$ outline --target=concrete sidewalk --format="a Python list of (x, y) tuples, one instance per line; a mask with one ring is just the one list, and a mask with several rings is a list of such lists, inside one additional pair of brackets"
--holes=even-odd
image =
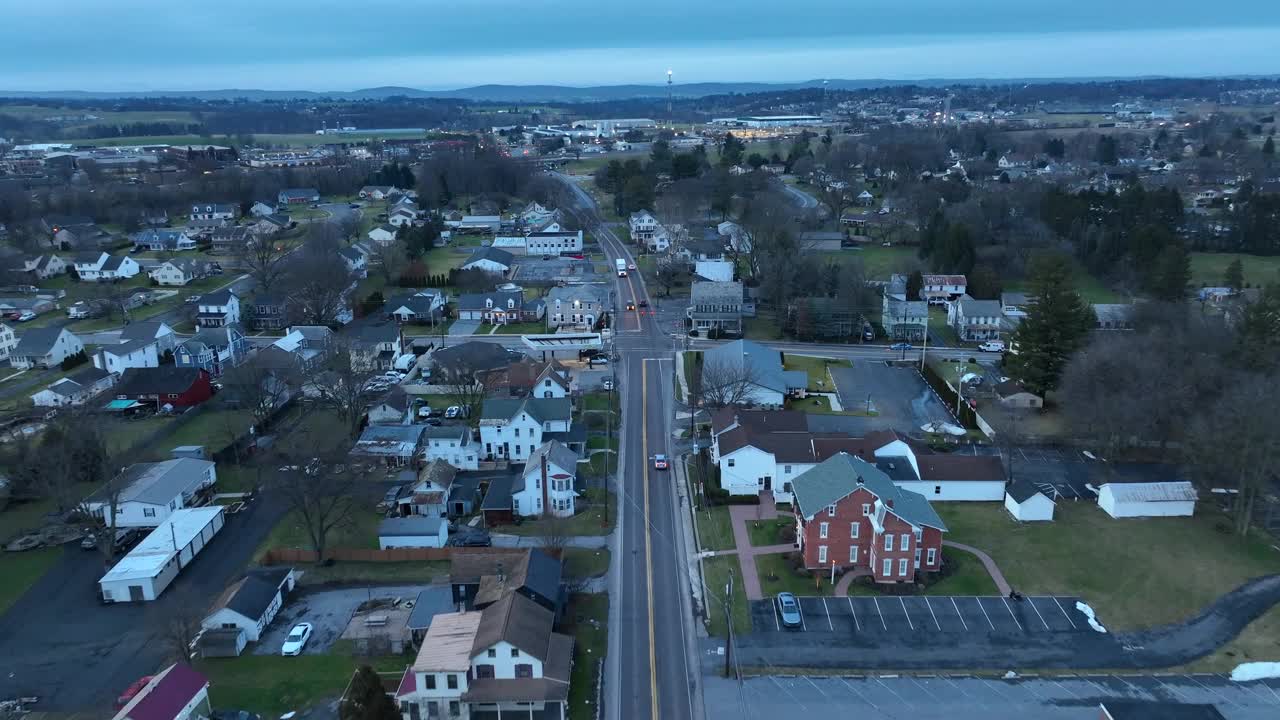
[[(511, 548), (539, 548), (543, 546), (542, 538), (538, 536), (527, 536), (490, 534), (491, 539), (494, 547)], [(565, 538), (564, 547), (577, 548), (596, 549), (609, 547), (611, 535), (602, 535), (598, 536), (573, 536)]]

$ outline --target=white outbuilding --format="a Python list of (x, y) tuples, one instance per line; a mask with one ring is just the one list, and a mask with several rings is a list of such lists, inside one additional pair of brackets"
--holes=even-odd
[(380, 523), (378, 532), (380, 549), (409, 548), (441, 548), (446, 545), (448, 537), (447, 519), (435, 516), (412, 515), (405, 517), (387, 518)]
[(1168, 481), (1143, 483), (1108, 483), (1101, 486), (1098, 492), (1098, 505), (1113, 518), (1193, 516), (1197, 492), (1189, 481)]
[(1017, 521), (1052, 521), (1055, 507), (1054, 501), (1050, 498), (1034, 483), (1029, 480), (1022, 478), (1010, 485), (1005, 492), (1004, 503), (1006, 508)]
[(104, 602), (142, 602), (156, 600), (178, 575), (224, 526), (224, 515), (222, 506), (176, 509), (152, 532), (103, 576), (98, 583)]

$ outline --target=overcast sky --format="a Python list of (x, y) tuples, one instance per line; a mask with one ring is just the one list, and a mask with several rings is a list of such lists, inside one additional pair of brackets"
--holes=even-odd
[(967, 0), (655, 0), (600, 2), (556, 0), (309, 0), (41, 0), (0, 0), (0, 90), (181, 90), (225, 88), (343, 90), (389, 85), (442, 89), (490, 83), (583, 85), (662, 82), (669, 66), (678, 82), (731, 81), (796, 81), (819, 78), (1071, 77), (1160, 74), (1173, 75), (1280, 74), (1280, 0), (1238, 0), (1222, 7), (1191, 0)]

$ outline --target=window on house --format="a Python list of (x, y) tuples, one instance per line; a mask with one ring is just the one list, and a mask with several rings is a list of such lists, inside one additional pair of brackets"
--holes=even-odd
[(922, 530), (918, 528), (913, 531), (913, 535), (916, 541), (919, 542), (922, 536)]
[(823, 545), (818, 547), (818, 560), (817, 560), (819, 564), (825, 564), (827, 561), (827, 556), (828, 550), (827, 546)]
[(458, 676), (455, 674), (447, 674), (446, 677), (446, 684), (448, 689), (458, 689)]
[(520, 656), (520, 652), (518, 648), (513, 647), (510, 651), (510, 657), (515, 658)]
[(460, 716), (460, 701), (449, 701), (448, 707), (449, 711), (449, 715), (452, 717), (456, 717)]
[(882, 576), (890, 576), (892, 573), (892, 559), (884, 559), (883, 561), (883, 565)]
[(429, 673), (424, 676), (425, 678), (425, 688), (429, 690), (435, 690), (437, 684), (435, 675)]
[(910, 541), (910, 537), (905, 533), (900, 536), (900, 551), (904, 551), (908, 550)]
[(836, 504), (832, 504), (827, 506), (827, 513), (830, 517), (834, 517), (836, 512)]
[(532, 664), (522, 664), (515, 665), (515, 678), (533, 678)]
[(891, 534), (885, 534), (884, 539), (884, 549), (887, 551), (893, 551), (893, 542), (894, 536)]
[(908, 563), (907, 559), (904, 558), (899, 560), (899, 575), (904, 577), (907, 575)]
[(939, 485), (935, 485), (934, 492), (935, 495), (940, 495), (941, 493), (941, 486)]
[(496, 658), (497, 653), (495, 648), (491, 648), (487, 650), (486, 656), (490, 658)]
[(730, 467), (734, 467), (735, 465), (735, 460), (731, 458), (727, 460), (727, 466)]
[(828, 523), (824, 522), (819, 524), (819, 535), (820, 539), (824, 539), (828, 537)]
[(870, 504), (862, 504), (862, 515), (867, 516), (871, 514), (870, 508), (871, 508)]
[(927, 560), (927, 564), (931, 566), (935, 564), (936, 560), (936, 548), (929, 548), (926, 556)]
[(850, 526), (850, 539), (856, 539), (859, 537), (860, 529), (860, 523), (856, 522), (852, 522)]
[(849, 563), (853, 564), (857, 562), (858, 552), (858, 546), (851, 546), (849, 556)]

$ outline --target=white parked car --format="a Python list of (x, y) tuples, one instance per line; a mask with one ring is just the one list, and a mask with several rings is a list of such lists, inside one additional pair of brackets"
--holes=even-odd
[(459, 417), (462, 412), (462, 408), (459, 406), (451, 406), (446, 409), (445, 413), (445, 417), (449, 419), (453, 419)]
[(982, 352), (1004, 352), (1006, 349), (1005, 342), (997, 340), (982, 342), (978, 347)]
[(313, 626), (309, 623), (303, 622), (295, 625), (291, 630), (282, 647), (281, 654), (284, 656), (299, 656), (310, 637), (313, 631)]
[(418, 416), (421, 418), (427, 418), (431, 417), (434, 411), (429, 405), (425, 405), (418, 409)]

